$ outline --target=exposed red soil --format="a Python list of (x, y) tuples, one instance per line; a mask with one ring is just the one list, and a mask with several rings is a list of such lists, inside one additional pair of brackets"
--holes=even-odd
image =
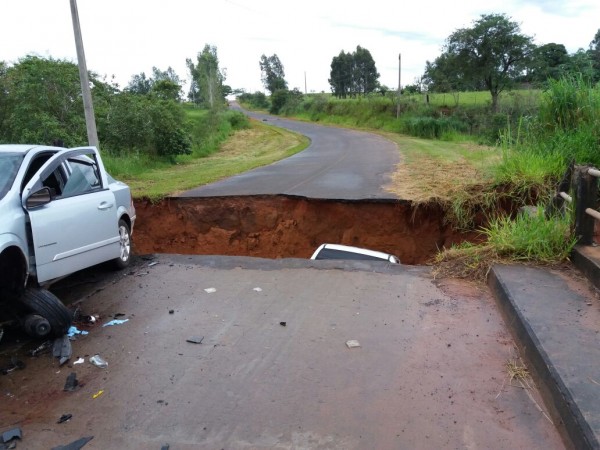
[(240, 196), (236, 197), (169, 198), (157, 203), (146, 201), (136, 201), (137, 219), (134, 234), (135, 251), (139, 254), (162, 253), (251, 256), (269, 258), (308, 258), (321, 243), (334, 243), (357, 246), (396, 254), (404, 264), (423, 264), (428, 262), (438, 250), (454, 243), (477, 239), (476, 233), (461, 233), (444, 222), (444, 210), (436, 205), (414, 207), (407, 201), (357, 201), (321, 200), (284, 196)]

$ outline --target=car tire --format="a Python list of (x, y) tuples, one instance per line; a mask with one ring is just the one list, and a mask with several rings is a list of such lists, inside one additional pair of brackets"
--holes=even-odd
[(21, 300), (24, 305), (34, 314), (46, 319), (50, 325), (50, 330), (47, 334), (48, 336), (57, 337), (63, 336), (68, 330), (72, 324), (73, 314), (57, 297), (46, 289), (36, 288), (27, 288)]
[(115, 269), (120, 270), (124, 269), (129, 266), (130, 261), (131, 257), (131, 237), (130, 230), (129, 226), (125, 220), (120, 219), (118, 224), (119, 230), (119, 234), (120, 256), (112, 261), (113, 265)]

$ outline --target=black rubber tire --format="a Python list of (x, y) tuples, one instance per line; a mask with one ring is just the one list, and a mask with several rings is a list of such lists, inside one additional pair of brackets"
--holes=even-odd
[(40, 315), (50, 323), (51, 329), (49, 336), (54, 337), (60, 337), (66, 334), (72, 323), (73, 315), (71, 311), (53, 294), (47, 290), (39, 288), (27, 288), (21, 300), (24, 305), (34, 314)]
[[(121, 251), (121, 256), (112, 260), (113, 267), (117, 270), (122, 270), (128, 267), (130, 263), (132, 247), (131, 246), (131, 235), (129, 226), (125, 220), (120, 219), (118, 224), (119, 228), (120, 241)], [(123, 247), (126, 246), (126, 249)]]

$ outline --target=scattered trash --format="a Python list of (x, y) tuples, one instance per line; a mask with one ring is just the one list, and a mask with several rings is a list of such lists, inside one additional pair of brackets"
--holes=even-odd
[(103, 396), (104, 390), (99, 390), (98, 392), (92, 395), (92, 398), (95, 399), (101, 396), (102, 394)]
[(16, 370), (21, 370), (25, 368), (25, 363), (13, 357), (11, 357), (11, 362), (8, 366), (0, 368), (0, 373), (4, 375), (6, 375)]
[(284, 327), (287, 325), (287, 322), (283, 321), (282, 320), (279, 324)]
[(85, 335), (90, 334), (86, 331), (77, 329), (77, 327), (73, 326), (72, 326), (68, 329), (67, 334), (68, 337), (73, 337), (80, 334), (83, 335)]
[(121, 320), (115, 319), (116, 320), (112, 320), (104, 324), (103, 327), (111, 326), (115, 325), (119, 325), (125, 323), (129, 321), (129, 319), (125, 319)]
[(354, 348), (361, 347), (359, 341), (355, 340), (348, 340), (346, 343), (347, 347), (350, 348)]
[(57, 424), (60, 424), (68, 421), (72, 418), (72, 414), (63, 414), (59, 419), (57, 422)]
[(85, 362), (84, 358), (80, 357), (75, 361), (74, 360), (73, 364), (81, 364)]
[(76, 373), (75, 372), (71, 372), (67, 377), (63, 391), (71, 392), (74, 391), (77, 387), (79, 383), (76, 377)]
[(54, 447), (50, 450), (79, 450), (86, 445), (89, 441), (93, 439), (93, 435), (88, 437), (84, 437), (77, 440), (69, 444), (64, 445), (60, 446)]
[(95, 324), (99, 318), (99, 315), (88, 315), (83, 317), (82, 319), (84, 323), (89, 324)]
[(152, 267), (160, 263), (156, 261), (155, 261), (150, 263), (149, 262), (148, 267)]
[(89, 358), (89, 362), (96, 366), (100, 368), (107, 368), (108, 366), (108, 362), (103, 359), (100, 355), (97, 354)]
[(204, 338), (204, 336), (194, 336), (187, 339), (186, 338), (186, 342), (197, 344), (201, 344)]
[(125, 313), (116, 313), (113, 315), (113, 319), (114, 317), (115, 319), (119, 317), (122, 317), (126, 315)]
[(256, 287), (252, 289), (257, 292), (261, 292), (263, 290), (259, 287)]
[(170, 311), (169, 309), (169, 314), (174, 314), (175, 311), (172, 309)]
[(50, 341), (46, 341), (36, 348), (32, 350), (29, 353), (31, 357), (40, 355), (38, 354), (44, 353), (50, 349), (53, 345), (53, 342), (49, 340)]
[(2, 441), (3, 443), (7, 443), (14, 439), (21, 439), (22, 437), (22, 432), (20, 428), (13, 428), (2, 433)]
[(161, 449), (162, 450), (168, 450), (170, 449), (170, 445), (168, 444), (166, 444), (162, 446)]
[(54, 340), (53, 347), (53, 356), (59, 359), (59, 365), (63, 365), (65, 363), (71, 358), (72, 354), (72, 348), (70, 340), (68, 335), (64, 335), (63, 337), (57, 338)]
[(213, 293), (217, 291), (216, 288), (212, 287), (211, 288), (207, 288), (203, 290), (208, 293)]

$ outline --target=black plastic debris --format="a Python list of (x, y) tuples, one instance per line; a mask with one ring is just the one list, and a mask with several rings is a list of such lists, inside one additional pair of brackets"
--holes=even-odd
[(187, 339), (186, 342), (197, 344), (201, 344), (204, 338), (204, 336), (194, 336)]
[(168, 450), (170, 449), (170, 445), (168, 444), (166, 444), (162, 446), (161, 449), (162, 450)]
[(70, 414), (63, 414), (59, 419), (57, 422), (57, 424), (60, 424), (68, 421), (72, 418), (72, 414), (68, 413)]
[(65, 363), (71, 358), (72, 354), (72, 349), (71, 342), (67, 334), (63, 336), (55, 339), (53, 345), (53, 356), (59, 359), (59, 365), (63, 365)]
[(287, 322), (283, 321), (282, 320), (279, 324), (284, 327), (287, 325)]
[(70, 392), (74, 391), (77, 387), (79, 383), (76, 377), (76, 373), (72, 371), (67, 377), (64, 388), (64, 391)]
[(6, 431), (2, 433), (2, 443), (7, 443), (14, 439), (21, 439), (22, 437), (22, 433), (21, 429), (17, 427)]
[(0, 368), (0, 373), (4, 375), (6, 375), (16, 370), (21, 370), (25, 368), (25, 364), (24, 362), (13, 357), (11, 357), (11, 362), (9, 365)]
[(64, 445), (60, 446), (54, 447), (50, 450), (78, 450), (80, 449), (93, 439), (93, 435), (88, 437), (84, 437), (77, 440), (69, 444)]
[(174, 314), (175, 311), (172, 309), (170, 311), (169, 309), (169, 314)]
[(53, 342), (50, 340), (48, 340), (29, 352), (30, 356), (37, 356), (46, 352), (53, 346)]

